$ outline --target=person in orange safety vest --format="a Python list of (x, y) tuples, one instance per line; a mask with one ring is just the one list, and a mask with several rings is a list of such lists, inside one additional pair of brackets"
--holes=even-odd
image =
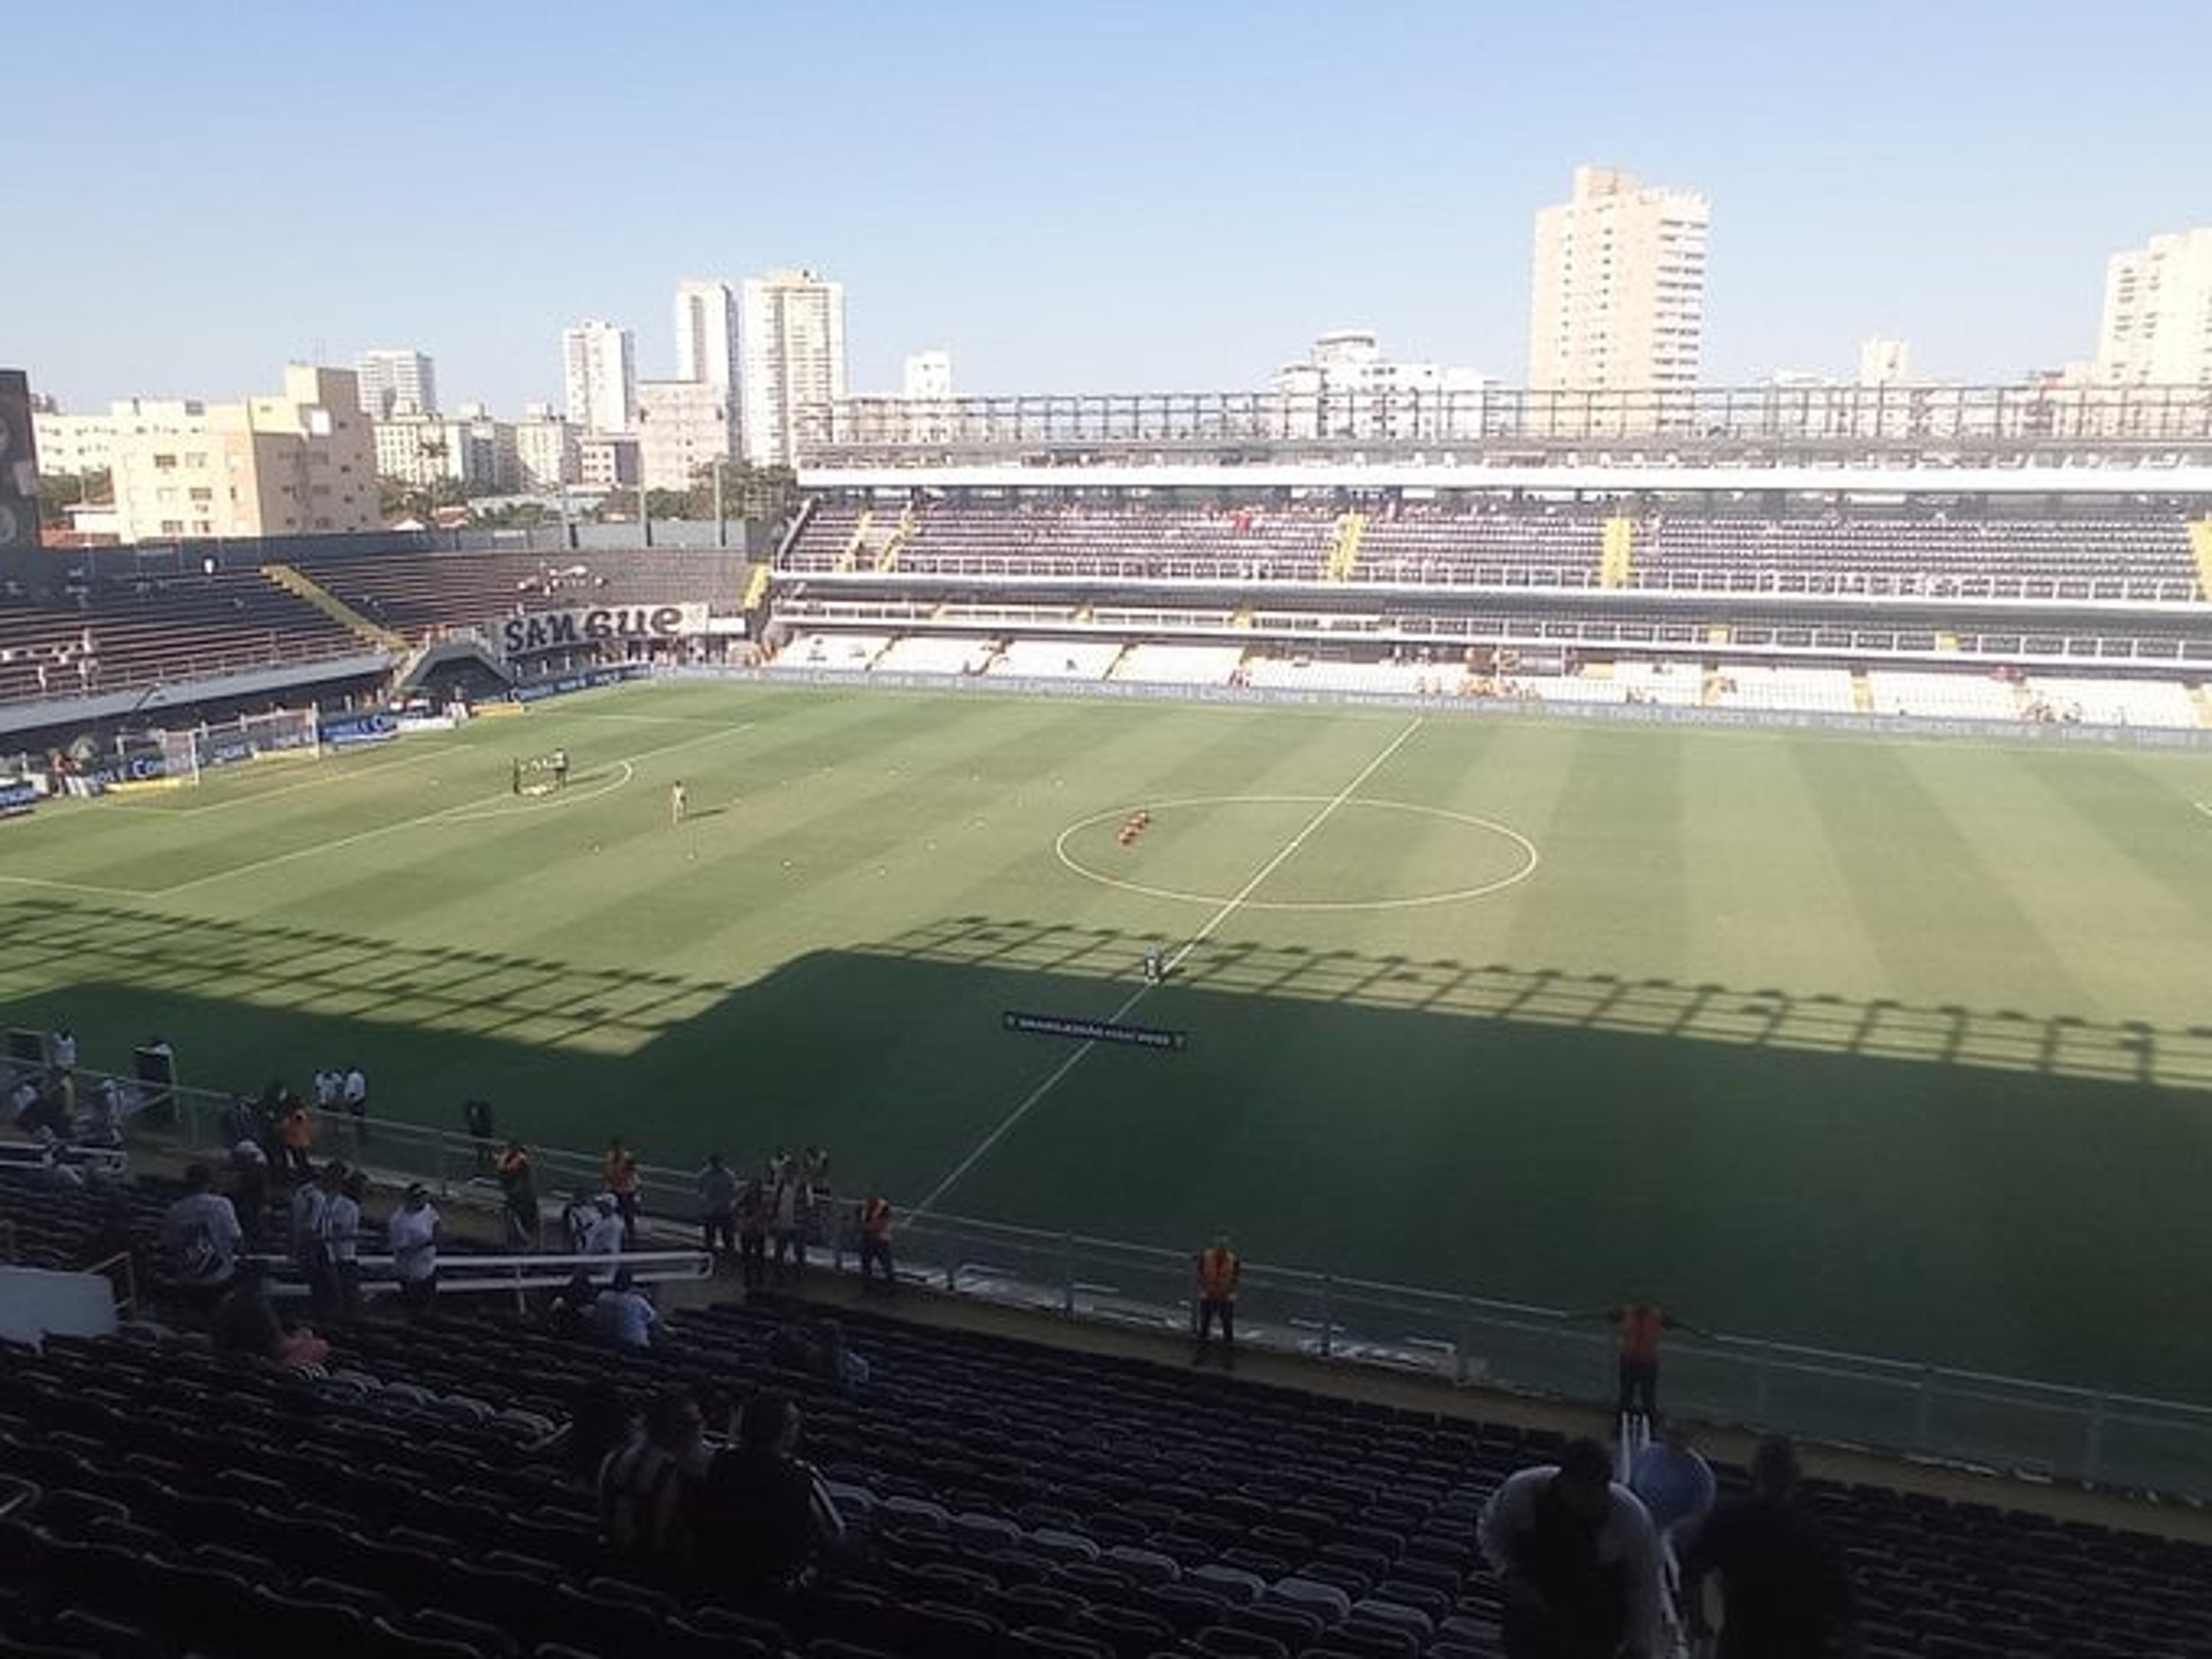
[(872, 1287), (872, 1267), (881, 1267), (884, 1294), (895, 1294), (896, 1284), (891, 1253), (892, 1208), (887, 1199), (873, 1194), (860, 1202), (858, 1217), (860, 1273), (864, 1291)]
[(1224, 1370), (1234, 1370), (1234, 1304), (1241, 1271), (1241, 1261), (1224, 1234), (1197, 1255), (1195, 1267), (1197, 1297), (1197, 1339), (1192, 1364), (1203, 1364), (1213, 1324), (1218, 1320), (1222, 1334)]
[(1684, 1330), (1698, 1334), (1709, 1334), (1687, 1322), (1667, 1314), (1662, 1307), (1646, 1301), (1638, 1300), (1583, 1316), (1603, 1318), (1614, 1326), (1619, 1379), (1617, 1415), (1640, 1414), (1654, 1425), (1660, 1420), (1656, 1394), (1661, 1345), (1664, 1331)]

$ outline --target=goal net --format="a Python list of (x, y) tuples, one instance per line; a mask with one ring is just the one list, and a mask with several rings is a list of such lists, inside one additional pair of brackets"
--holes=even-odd
[(198, 786), (205, 769), (268, 758), (314, 758), (320, 754), (319, 724), (315, 709), (283, 710), (176, 730), (160, 729), (120, 738), (117, 749), (125, 781), (180, 787)]

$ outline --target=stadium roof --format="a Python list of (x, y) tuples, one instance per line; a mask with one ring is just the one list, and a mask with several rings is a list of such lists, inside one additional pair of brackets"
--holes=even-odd
[(2092, 466), (1802, 466), (1620, 465), (1510, 465), (1271, 464), (1185, 464), (1047, 466), (995, 465), (948, 466), (801, 466), (800, 486), (812, 490), (873, 489), (903, 492), (917, 489), (1171, 489), (1523, 490), (1540, 494), (1795, 493), (1869, 496), (1927, 495), (2212, 495), (2212, 466), (2145, 463)]

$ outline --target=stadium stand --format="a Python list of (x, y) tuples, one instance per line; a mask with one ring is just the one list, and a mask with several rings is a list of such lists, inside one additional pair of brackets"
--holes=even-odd
[(1031, 678), (1097, 680), (1104, 678), (1124, 648), (1118, 641), (1017, 639), (1010, 640), (989, 668), (992, 674)]
[(890, 635), (881, 635), (837, 634), (802, 634), (795, 635), (776, 659), (777, 667), (865, 672), (890, 642)]
[(986, 672), (997, 653), (992, 642), (971, 636), (917, 635), (897, 639), (874, 661), (871, 667), (889, 672), (970, 676)]
[(1715, 707), (1783, 712), (1851, 712), (1856, 708), (1852, 676), (1847, 671), (1816, 668), (1785, 667), (1731, 661), (1721, 664), (1709, 681), (1708, 703)]
[(1228, 684), (1237, 670), (1243, 653), (1240, 647), (1155, 643), (1141, 643), (1132, 647), (1114, 666), (1113, 678), (1127, 682), (1214, 686)]
[[(30, 1653), (535, 1655), (961, 1656), (1492, 1659), (1499, 1651), (1503, 1590), (1474, 1550), (1474, 1518), (1505, 1474), (1556, 1452), (1560, 1435), (1501, 1420), (1383, 1407), (848, 1310), (841, 1317), (873, 1375), (857, 1392), (775, 1364), (770, 1340), (795, 1310), (769, 1299), (678, 1311), (665, 1346), (627, 1353), (501, 1316), (442, 1310), (419, 1322), (373, 1320), (343, 1337), (319, 1378), (212, 1355), (199, 1338), (132, 1326), (113, 1338), (52, 1338), (1, 1368), (0, 1644)], [(1814, 1480), (1808, 1497), (1856, 1577), (1868, 1654), (1927, 1659), (2182, 1659), (2206, 1653), (2206, 1547), (1907, 1492)], [(611, 1389), (634, 1401), (671, 1384), (725, 1401), (772, 1385), (802, 1402), (805, 1446), (866, 1544), (846, 1569), (797, 1601), (744, 1601), (720, 1577), (654, 1579), (611, 1560), (597, 1537), (593, 1495), (556, 1433), (586, 1397)], [(38, 1190), (0, 1176), (0, 1208), (35, 1249), (60, 1254), (108, 1218), (111, 1195)], [(137, 1231), (156, 1210), (157, 1188), (123, 1195)], [(1723, 1491), (1741, 1490), (1742, 1471), (1723, 1465)]]
[(2198, 725), (2196, 708), (2185, 687), (2175, 682), (2061, 678), (2029, 676), (2024, 683), (2029, 699), (2028, 717), (2076, 720), (2085, 724), (2190, 728)]
[(68, 606), (0, 599), (0, 702), (207, 678), (269, 663), (314, 661), (360, 653), (364, 642), (337, 622), (249, 568), (174, 575), (127, 580), (101, 579), (78, 587), (76, 603)]
[(541, 552), (424, 552), (356, 556), (341, 552), (312, 553), (290, 562), (361, 615), (418, 643), (435, 629), (477, 624), (520, 611), (564, 606), (715, 601), (734, 609), (744, 575), (744, 557), (726, 550), (643, 550), (548, 556)]
[(1933, 717), (2010, 720), (2020, 718), (2023, 704), (2017, 687), (2008, 679), (1987, 675), (1966, 675), (1877, 669), (1868, 672), (1867, 680), (1875, 712), (1887, 714), (1917, 714)]

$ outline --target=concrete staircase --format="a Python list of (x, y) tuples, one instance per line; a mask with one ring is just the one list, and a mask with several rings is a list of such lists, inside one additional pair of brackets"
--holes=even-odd
[(1602, 529), (1600, 585), (1604, 589), (1621, 589), (1629, 586), (1633, 560), (1633, 521), (1625, 517), (1608, 518)]
[(261, 574), (275, 585), (311, 604), (366, 641), (391, 652), (404, 653), (410, 649), (405, 637), (370, 620), (297, 568), (278, 562), (261, 565)]

